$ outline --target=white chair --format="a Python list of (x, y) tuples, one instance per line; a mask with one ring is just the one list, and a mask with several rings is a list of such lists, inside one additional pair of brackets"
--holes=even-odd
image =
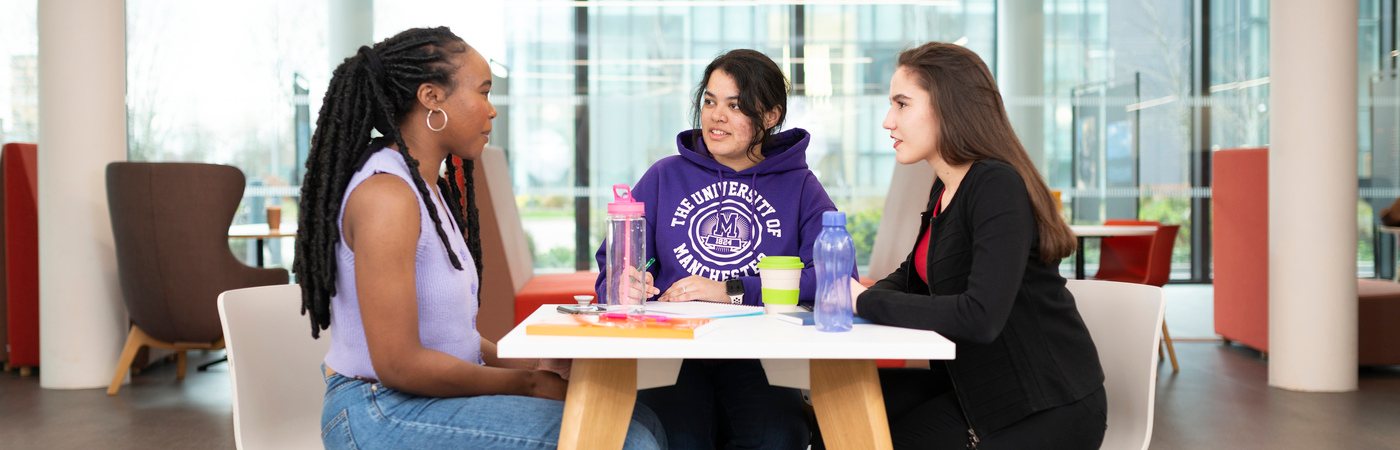
[(879, 227), (877, 231), (866, 276), (877, 281), (887, 276), (900, 266), (916, 243), (919, 236), (920, 215), (927, 208), (929, 196), (935, 178), (931, 167), (927, 163), (920, 162), (913, 164), (894, 164)]
[(1151, 439), (1158, 363), (1157, 355), (1165, 304), (1161, 288), (1148, 285), (1102, 281), (1069, 280), (1067, 287), (1074, 296), (1079, 311), (1093, 338), (1106, 377), (1105, 386), (1107, 401), (1107, 431), (1101, 448), (1118, 450), (1129, 449), (1147, 449)]
[(319, 367), (329, 347), (329, 330), (322, 331), (320, 339), (312, 339), (308, 319), (300, 314), (301, 294), (299, 285), (291, 284), (226, 291), (218, 297), (218, 310), (222, 324), (230, 371), (236, 444), (238, 449), (292, 448), (323, 449), (320, 433), (320, 420), (325, 383)]

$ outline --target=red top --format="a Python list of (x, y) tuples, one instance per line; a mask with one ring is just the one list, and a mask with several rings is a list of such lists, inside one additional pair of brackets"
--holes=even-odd
[[(917, 274), (926, 284), (928, 283), (927, 268), (927, 264), (931, 232), (932, 228), (932, 219), (929, 226), (922, 231), (920, 238), (916, 246), (913, 264)], [(936, 203), (932, 213), (932, 218), (936, 218), (941, 208), (941, 190), (938, 195), (940, 200)]]

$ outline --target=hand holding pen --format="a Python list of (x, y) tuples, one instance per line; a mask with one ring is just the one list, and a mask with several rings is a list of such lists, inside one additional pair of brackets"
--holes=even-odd
[(649, 259), (645, 266), (639, 271), (631, 267), (626, 268), (624, 272), (628, 275), (630, 290), (629, 290), (631, 298), (638, 298), (645, 299), (650, 298), (660, 293), (660, 290), (654, 286), (654, 278), (649, 272), (649, 268), (657, 261), (654, 257)]

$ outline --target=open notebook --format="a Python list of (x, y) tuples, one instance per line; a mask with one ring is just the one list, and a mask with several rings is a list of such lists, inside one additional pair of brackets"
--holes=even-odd
[(724, 318), (760, 315), (764, 313), (764, 309), (760, 306), (738, 305), (700, 301), (678, 302), (664, 302), (648, 301), (646, 305), (646, 314), (657, 314), (681, 318)]

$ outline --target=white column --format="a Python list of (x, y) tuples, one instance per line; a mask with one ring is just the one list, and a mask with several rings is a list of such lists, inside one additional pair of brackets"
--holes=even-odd
[(361, 45), (373, 45), (373, 0), (327, 0), (329, 21), (328, 32), (328, 52), (331, 69), (338, 67), (345, 58), (355, 55)]
[(43, 0), (38, 4), (39, 52), (39, 116), (38, 183), (40, 298), (40, 383), (43, 388), (72, 389), (105, 387), (111, 378), (125, 336), (127, 320), (116, 277), (115, 256), (105, 189), (105, 168), (109, 162), (126, 160), (127, 150), (125, 47), (125, 3), (121, 0)]
[(1357, 390), (1357, 376), (1356, 219), (1358, 179), (1357, 170), (1357, 57), (1358, 7), (1356, 2), (1304, 1), (1273, 1), (1270, 6), (1270, 62), (1269, 241), (1269, 385), (1290, 390), (1328, 392)]
[(1044, 107), (1042, 99), (1044, 91), (1043, 70), (1044, 37), (1043, 30), (1044, 13), (1042, 0), (997, 0), (997, 80), (1006, 103), (1009, 119), (1033, 163), (1044, 171)]

